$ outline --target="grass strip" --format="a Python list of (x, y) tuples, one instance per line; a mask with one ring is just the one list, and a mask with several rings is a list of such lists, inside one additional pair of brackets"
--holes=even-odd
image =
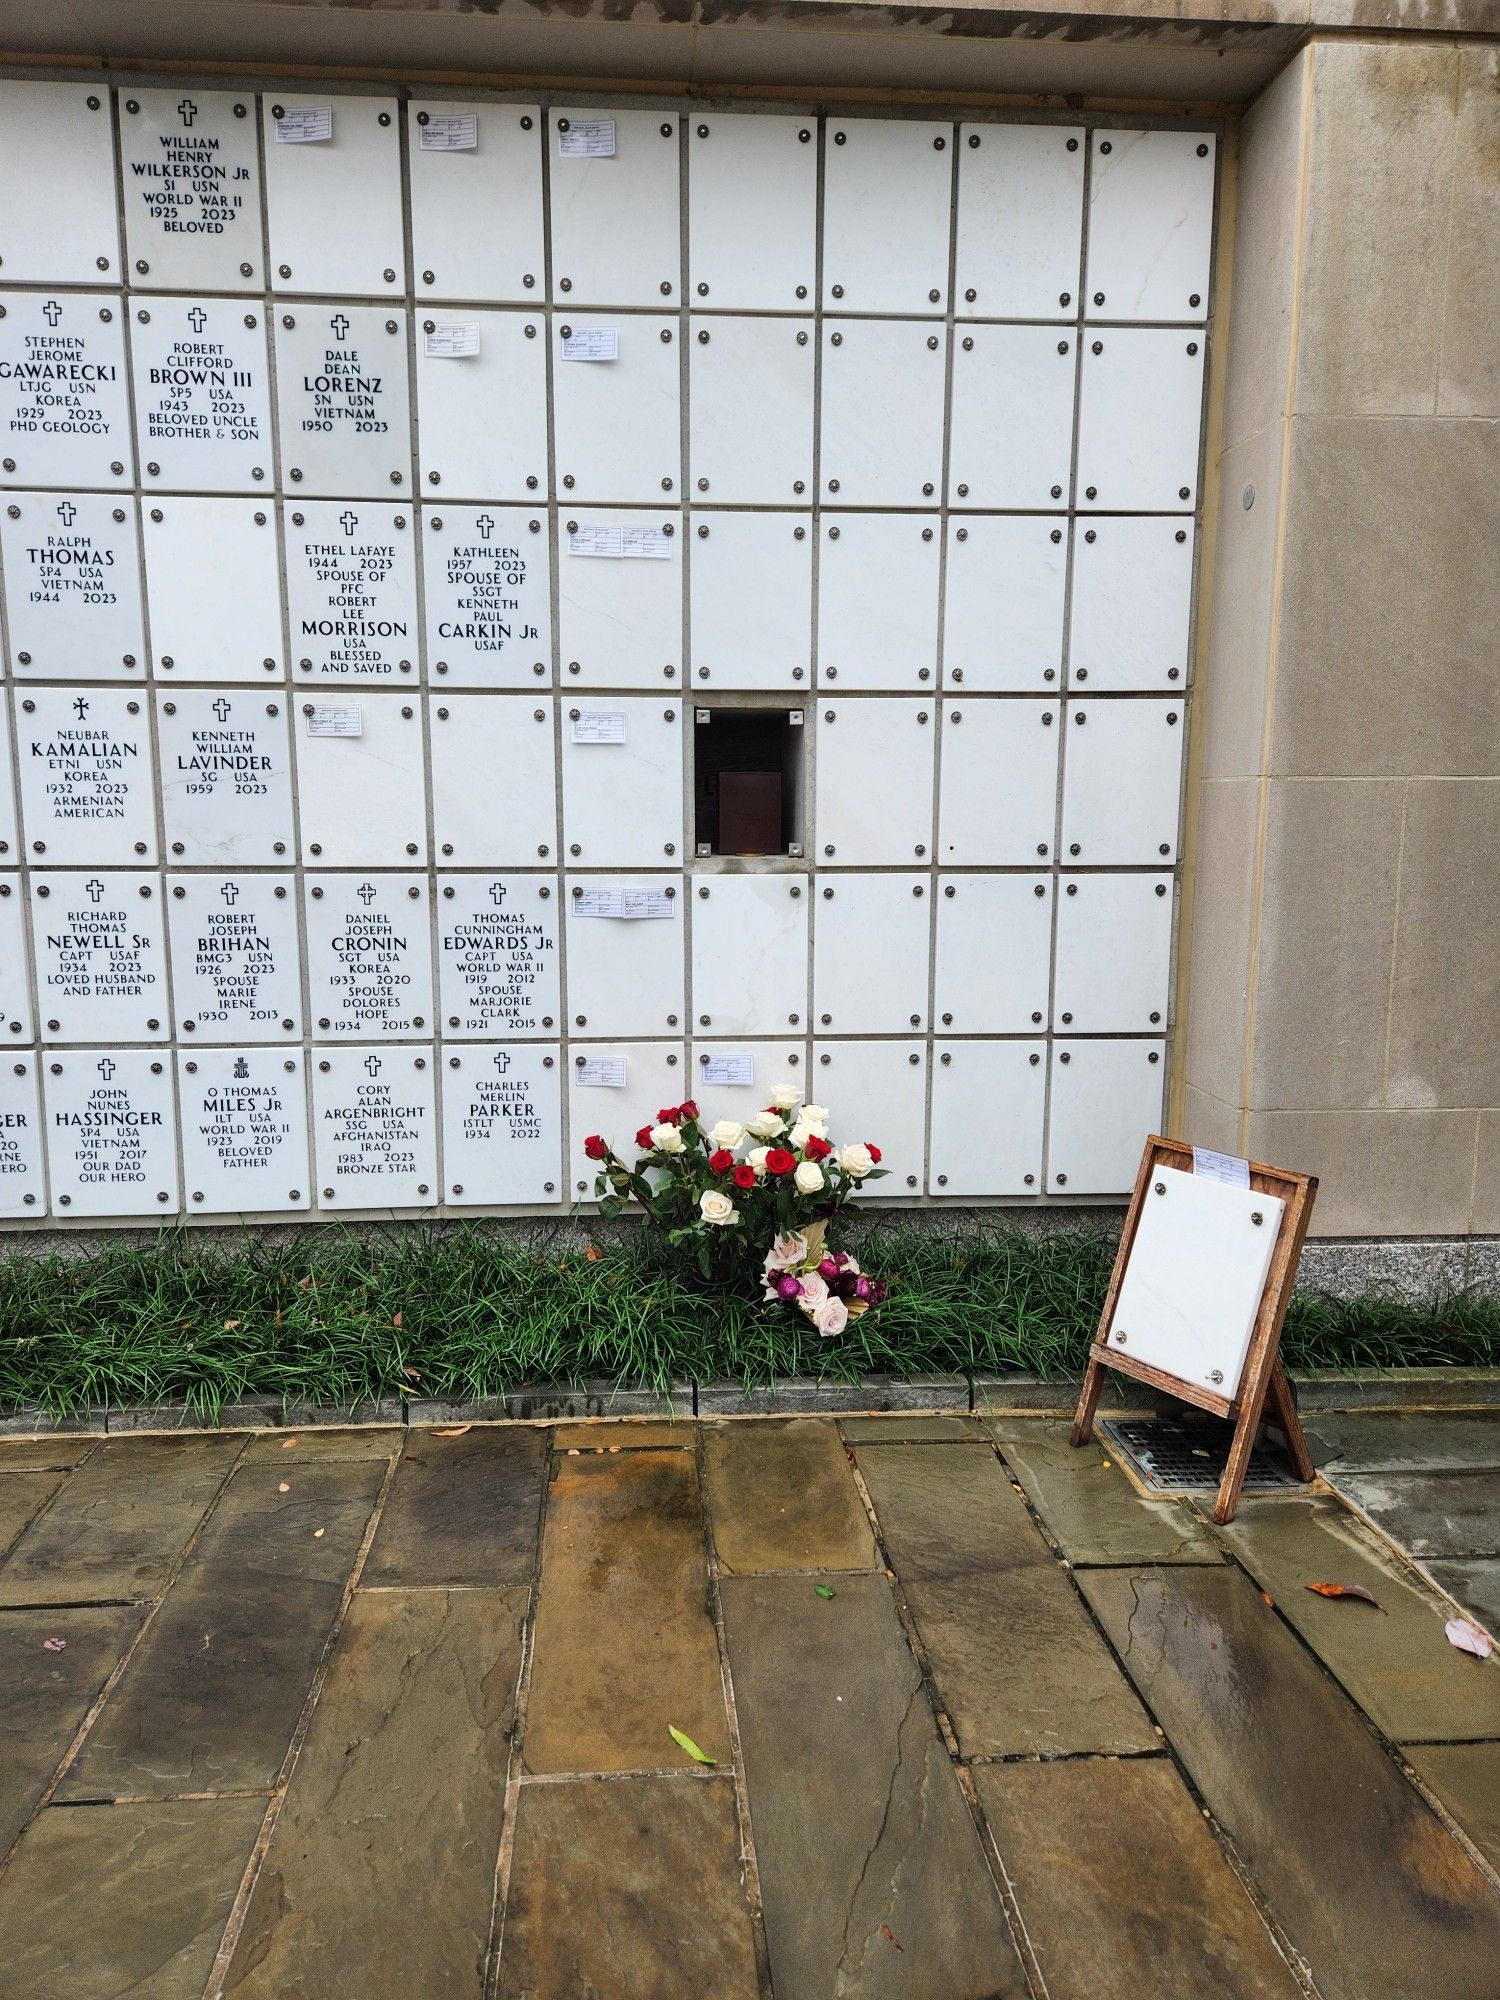
[[(893, 1216), (870, 1219), (847, 1239), (867, 1267), (894, 1281), (891, 1298), (836, 1340), (822, 1341), (800, 1316), (698, 1283), (643, 1233), (629, 1232), (591, 1247), (568, 1225), (524, 1239), (496, 1224), (252, 1236), (233, 1246), (179, 1231), (75, 1254), (0, 1257), (0, 1411), (36, 1405), (57, 1417), (107, 1407), (173, 1404), (212, 1420), (225, 1403), (260, 1395), (342, 1408), (380, 1397), (485, 1398), (522, 1385), (602, 1383), (661, 1391), (684, 1381), (736, 1380), (751, 1388), (797, 1377), (1031, 1372), (1046, 1377), (1080, 1369), (1100, 1310), (1115, 1245), (1106, 1232), (1024, 1235), (1000, 1222), (939, 1234)], [(1452, 1291), (1415, 1304), (1380, 1290), (1345, 1302), (1317, 1292), (1298, 1294), (1289, 1313), (1283, 1351), (1293, 1369), (1495, 1364), (1500, 1357), (1500, 1299)]]

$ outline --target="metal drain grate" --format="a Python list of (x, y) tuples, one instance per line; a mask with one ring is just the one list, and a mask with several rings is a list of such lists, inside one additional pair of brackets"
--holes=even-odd
[[(1128, 1460), (1147, 1487), (1159, 1493), (1192, 1493), (1216, 1491), (1224, 1472), (1233, 1431), (1225, 1422), (1184, 1417), (1137, 1420), (1105, 1419), (1099, 1426), (1120, 1456)], [(1291, 1463), (1278, 1448), (1263, 1441), (1254, 1446), (1244, 1482), (1244, 1491), (1268, 1491), (1301, 1486)]]

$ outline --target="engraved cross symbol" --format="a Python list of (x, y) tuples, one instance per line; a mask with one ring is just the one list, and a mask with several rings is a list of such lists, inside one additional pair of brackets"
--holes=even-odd
[(221, 696), (213, 703), (213, 712), (221, 724), (226, 722), (232, 711), (232, 705), (227, 699)]
[(367, 908), (378, 892), (370, 882), (364, 881), (356, 893)]
[(351, 509), (346, 509), (340, 517), (340, 524), (343, 528), (346, 535), (352, 536), (358, 524), (358, 518)]
[(90, 704), (86, 698), (82, 696), (75, 698), (73, 705), (79, 721), (85, 719), (89, 711)]
[(97, 905), (105, 892), (105, 885), (96, 877), (91, 879), (85, 886), (91, 901)]
[(225, 882), (221, 888), (221, 895), (226, 904), (232, 907), (237, 901), (239, 893), (236, 883), (231, 880)]
[(207, 322), (207, 314), (201, 306), (194, 306), (188, 316), (189, 323), (195, 333), (201, 334)]
[(107, 1056), (98, 1062), (97, 1067), (99, 1073), (105, 1082), (109, 1081), (115, 1072), (116, 1064)]
[(62, 307), (54, 300), (49, 300), (43, 307), (43, 313), (51, 327), (55, 328), (62, 315)]
[(191, 128), (198, 109), (190, 97), (185, 97), (177, 108), (185, 127)]
[(331, 317), (329, 324), (337, 340), (341, 342), (346, 338), (350, 325), (346, 315), (339, 313)]
[(491, 884), (489, 891), (490, 896), (497, 908), (503, 903), (507, 891), (504, 882), (496, 881)]
[(377, 1077), (382, 1067), (382, 1062), (379, 1056), (372, 1054), (366, 1058), (364, 1066), (368, 1075), (372, 1078)]
[(65, 501), (56, 508), (57, 515), (65, 527), (70, 526), (76, 517), (77, 510), (70, 501)]
[(476, 525), (482, 539), (488, 540), (495, 526), (494, 519), (486, 513), (477, 518)]
[(503, 1076), (508, 1070), (511, 1060), (507, 1052), (502, 1050), (496, 1052), (493, 1058), (493, 1063), (499, 1074)]

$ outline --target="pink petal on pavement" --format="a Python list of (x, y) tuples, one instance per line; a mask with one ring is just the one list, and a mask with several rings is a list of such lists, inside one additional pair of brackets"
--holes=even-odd
[(1494, 1643), (1489, 1634), (1472, 1621), (1465, 1618), (1454, 1618), (1446, 1622), (1445, 1631), (1448, 1640), (1456, 1648), (1472, 1654), (1481, 1659), (1488, 1659), (1494, 1650)]

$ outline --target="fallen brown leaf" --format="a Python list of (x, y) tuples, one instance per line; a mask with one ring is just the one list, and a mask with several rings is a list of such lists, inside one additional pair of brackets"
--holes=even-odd
[(1307, 1590), (1326, 1598), (1339, 1599), (1349, 1598), (1368, 1603), (1378, 1609), (1382, 1608), (1375, 1597), (1362, 1586), (1329, 1582), (1309, 1582), (1304, 1586)]
[(435, 1427), (430, 1434), (435, 1437), (446, 1438), (460, 1437), (467, 1434), (473, 1426), (469, 1424), (459, 1426), (441, 1427)]
[(590, 1244), (586, 1247), (585, 1254), (586, 1261), (593, 1262), (601, 1260), (603, 1253), (597, 1246)]
[(1275, 1601), (1271, 1594), (1263, 1590), (1260, 1594), (1263, 1602), (1268, 1606), (1274, 1608)]
[(398, 1310), (393, 1316), (392, 1321), (393, 1328), (398, 1330), (402, 1328), (403, 1322), (403, 1312)]
[(300, 1437), (294, 1437), (286, 1438), (282, 1443), (280, 1448), (284, 1451), (292, 1448), (300, 1444)]
[(242, 1323), (240, 1319), (234, 1318), (224, 1320), (223, 1325), (224, 1330), (235, 1330), (239, 1328)]
[(888, 1940), (897, 1951), (904, 1951), (898, 1940), (890, 1927), (887, 1923), (882, 1923), (880, 1927), (882, 1935)]

